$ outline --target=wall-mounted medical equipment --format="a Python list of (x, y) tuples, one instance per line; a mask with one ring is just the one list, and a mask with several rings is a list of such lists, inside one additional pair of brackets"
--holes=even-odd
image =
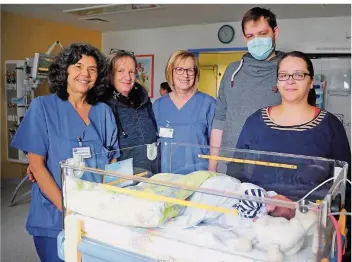
[(8, 61), (5, 61), (5, 92), (6, 114), (7, 145), (7, 159), (10, 161), (19, 162), (23, 163), (27, 161), (24, 152), (15, 149), (10, 147), (11, 141), (25, 113), (26, 109), (28, 105), (28, 90), (25, 82), (26, 76), (24, 68), (25, 62), (24, 60), (12, 60)]
[[(7, 152), (7, 161), (16, 162), (26, 164), (28, 163), (26, 152), (10, 147), (11, 141), (27, 110), (34, 96), (34, 90), (48, 78), (49, 66), (53, 61), (54, 57), (50, 55), (54, 48), (58, 45), (62, 48), (63, 47), (59, 41), (55, 41), (49, 48), (45, 54), (39, 53), (35, 53), (33, 57), (22, 60), (11, 60), (5, 61), (5, 90), (6, 108)], [(29, 190), (23, 194), (18, 196), (18, 193), (21, 187), (28, 179), (28, 175), (25, 175), (15, 189), (9, 204), (10, 207), (15, 205), (19, 202), (31, 195), (31, 190)]]
[(46, 55), (48, 54), (35, 53), (33, 60), (33, 64), (31, 72), (31, 75), (33, 79), (45, 79), (48, 77), (49, 69), (50, 64), (53, 62), (54, 58), (54, 56)]
[(45, 54), (41, 53), (35, 53), (33, 57), (22, 60), (9, 60), (5, 61), (5, 91), (6, 113), (7, 146), (7, 160), (12, 162), (27, 163), (28, 161), (25, 152), (10, 147), (11, 141), (26, 112), (29, 107), (31, 101), (34, 97), (34, 90), (48, 78), (49, 65), (53, 62), (54, 57), (50, 55), (53, 49), (58, 45), (63, 48), (59, 41), (55, 41)]

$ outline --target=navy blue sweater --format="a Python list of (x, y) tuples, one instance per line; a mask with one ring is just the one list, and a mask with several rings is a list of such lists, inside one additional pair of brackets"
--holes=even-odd
[[(137, 84), (131, 91), (128, 97), (123, 96), (115, 91), (113, 91), (111, 95), (105, 102), (111, 107), (115, 117), (119, 132), (118, 136), (119, 146), (121, 150), (121, 154), (118, 160), (122, 160), (130, 158), (133, 158), (133, 163), (134, 167), (145, 169), (157, 173), (159, 170), (159, 163), (158, 157), (154, 162), (147, 159), (147, 147), (142, 145), (153, 143), (157, 141), (157, 128), (152, 108), (152, 104), (145, 88)], [(135, 147), (132, 149), (126, 149), (126, 148)]]
[[(285, 127), (275, 124), (270, 118), (268, 114), (268, 108), (263, 108), (254, 113), (246, 120), (237, 143), (237, 148), (308, 156), (321, 157), (330, 159), (339, 160), (347, 162), (350, 167), (351, 153), (349, 143), (344, 127), (337, 117), (326, 111), (322, 111), (311, 121), (305, 124), (298, 126)], [(230, 165), (230, 173), (245, 182), (249, 182), (257, 184), (268, 190), (274, 190), (278, 193), (294, 198), (299, 198), (325, 180), (333, 175), (333, 170), (334, 166), (332, 161), (316, 161), (308, 158), (298, 162), (298, 170), (292, 170), (281, 168), (254, 166), (239, 167), (234, 164)], [(281, 157), (275, 157), (275, 162), (279, 162), (291, 164), (297, 164), (295, 158)], [(326, 191), (317, 191), (316, 197), (322, 197)]]

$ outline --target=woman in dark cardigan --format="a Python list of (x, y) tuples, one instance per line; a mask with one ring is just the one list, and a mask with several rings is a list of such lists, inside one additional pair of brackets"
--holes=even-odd
[[(148, 147), (141, 145), (157, 143), (157, 129), (152, 108), (152, 104), (145, 88), (136, 82), (137, 62), (133, 53), (125, 50), (119, 50), (109, 55), (108, 64), (109, 87), (103, 100), (110, 106), (115, 116), (118, 129), (118, 138), (121, 151), (121, 155), (118, 160), (124, 160), (129, 158), (133, 158), (133, 166), (147, 170), (156, 173), (159, 171), (159, 158), (154, 159), (146, 154)], [(133, 149), (125, 149), (133, 147)]]

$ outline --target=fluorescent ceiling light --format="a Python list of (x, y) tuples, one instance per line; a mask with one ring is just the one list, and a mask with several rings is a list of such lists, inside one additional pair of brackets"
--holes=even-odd
[(87, 7), (76, 9), (66, 10), (62, 11), (65, 13), (69, 13), (76, 16), (83, 17), (91, 16), (104, 15), (118, 13), (134, 11), (153, 9), (159, 8), (163, 6), (164, 5), (152, 4), (119, 4), (115, 5), (103, 5), (99, 6)]

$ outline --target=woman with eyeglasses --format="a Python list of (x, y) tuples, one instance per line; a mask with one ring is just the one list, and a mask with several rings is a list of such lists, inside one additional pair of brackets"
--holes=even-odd
[(119, 160), (125, 160), (133, 157), (133, 166), (142, 169), (155, 173), (159, 171), (159, 165), (158, 158), (151, 160), (147, 158), (147, 152), (145, 144), (151, 144), (157, 142), (157, 129), (152, 107), (151, 101), (145, 88), (136, 82), (137, 66), (137, 62), (134, 53), (126, 50), (113, 50), (108, 59), (108, 66), (109, 86), (107, 91), (103, 100), (112, 108), (119, 131), (118, 136), (119, 146), (121, 150)]
[[(284, 55), (278, 62), (277, 75), (277, 87), (282, 99), (281, 104), (260, 109), (248, 118), (242, 130), (236, 148), (318, 157), (344, 161), (350, 165), (351, 153), (348, 139), (343, 125), (336, 116), (315, 106), (314, 73), (313, 64), (307, 55), (297, 50)], [(327, 171), (331, 166), (319, 167), (312, 161), (307, 159), (307, 168), (295, 170), (280, 169), (272, 176), (273, 172), (265, 172), (265, 168), (244, 169), (236, 177), (244, 182), (254, 183), (268, 190), (274, 190), (278, 193), (291, 197), (302, 196), (330, 177), (333, 172)], [(323, 195), (327, 194), (327, 187), (324, 187), (314, 193)]]
[(201, 146), (208, 146), (210, 142), (210, 137), (211, 127), (215, 111), (215, 99), (207, 94), (201, 92), (197, 89), (200, 73), (197, 57), (192, 53), (181, 50), (173, 53), (168, 60), (165, 72), (167, 81), (173, 92), (163, 96), (154, 102), (153, 108), (158, 127), (160, 141), (162, 142), (162, 158), (161, 171), (185, 174), (197, 170), (207, 170), (209, 162), (198, 157), (198, 154), (208, 154), (207, 149), (193, 146), (170, 145), (171, 142), (190, 144)]

